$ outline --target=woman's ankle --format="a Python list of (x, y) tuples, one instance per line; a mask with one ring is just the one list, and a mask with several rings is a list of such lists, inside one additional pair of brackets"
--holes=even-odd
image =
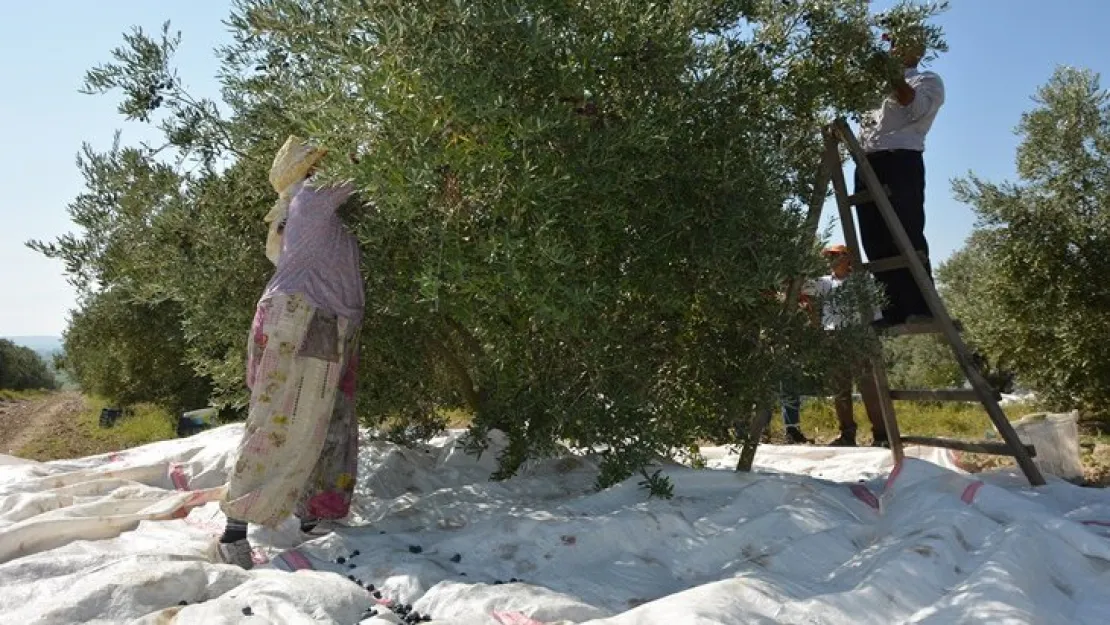
[(220, 543), (234, 543), (247, 538), (247, 532), (248, 526), (247, 522), (228, 518), (224, 532), (220, 539)]

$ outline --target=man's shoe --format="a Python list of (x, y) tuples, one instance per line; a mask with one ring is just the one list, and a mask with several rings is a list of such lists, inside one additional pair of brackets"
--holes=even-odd
[(871, 447), (880, 448), (890, 448), (890, 444), (888, 439), (884, 437), (880, 438), (877, 438), (872, 442)]
[(810, 442), (798, 426), (786, 426), (786, 432), (787, 444), (806, 444)]
[(227, 564), (238, 566), (246, 570), (250, 570), (253, 566), (252, 548), (248, 540), (244, 539), (230, 543), (225, 543), (221, 542), (217, 544), (217, 550), (221, 561)]
[(830, 442), (827, 446), (832, 447), (857, 447), (856, 441), (854, 436), (850, 436), (842, 433), (838, 438)]

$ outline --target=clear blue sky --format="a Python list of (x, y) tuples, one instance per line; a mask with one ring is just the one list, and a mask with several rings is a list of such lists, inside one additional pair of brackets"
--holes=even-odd
[[(167, 18), (185, 34), (179, 61), (183, 79), (199, 94), (215, 96), (217, 62), (211, 50), (227, 37), (222, 22), (230, 4), (216, 0), (112, 0), (104, 2), (69, 0), (41, 0), (8, 4), (0, 24), (0, 83), (0, 123), (5, 149), (0, 150), (0, 186), (4, 191), (0, 237), (0, 335), (57, 335), (64, 329), (68, 310), (74, 306), (74, 294), (62, 276), (62, 264), (46, 260), (22, 245), (27, 238), (53, 238), (72, 229), (64, 207), (83, 187), (74, 160), (83, 140), (106, 149), (115, 129), (122, 129), (125, 143), (149, 137), (141, 127), (126, 125), (116, 113), (113, 99), (77, 94), (84, 72), (90, 65), (107, 60), (109, 51), (121, 42), (121, 33), (136, 24), (153, 31)], [(975, 221), (969, 209), (952, 201), (949, 180), (972, 170), (992, 180), (1014, 176), (1014, 128), (1037, 86), (1045, 82), (1057, 64), (1068, 64), (1110, 74), (1110, 47), (1106, 40), (1106, 24), (1110, 24), (1110, 0), (952, 0), (952, 9), (941, 18), (952, 50), (931, 67), (946, 80), (947, 100), (927, 141), (927, 234), (938, 261), (960, 247)]]

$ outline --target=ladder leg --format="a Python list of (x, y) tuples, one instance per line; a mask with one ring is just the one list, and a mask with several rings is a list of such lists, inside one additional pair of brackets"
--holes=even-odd
[(1046, 482), (1028, 450), (1019, 437), (995, 398), (993, 390), (966, 354), (968, 350), (960, 339), (959, 345), (953, 344), (953, 349), (964, 354), (960, 360), (970, 383), (980, 398), (991, 420), (1001, 436), (1014, 455), (1015, 459), (1032, 486), (1045, 486)]
[[(894, 463), (897, 464), (903, 460), (904, 456), (903, 446), (892, 400), (885, 365), (880, 351), (875, 360), (868, 364), (868, 370), (865, 375), (872, 385), (870, 392), (875, 394), (881, 414), (881, 418), (889, 441)], [(866, 391), (861, 388), (861, 395)]]
[[(839, 157), (836, 152), (835, 136), (829, 131), (825, 131), (824, 151), (816, 176), (815, 184), (808, 208), (803, 235), (803, 249), (811, 245), (815, 239), (819, 225), (822, 208), (827, 194), (832, 172), (828, 165), (830, 152), (834, 155), (839, 168)], [(771, 418), (771, 407), (760, 407), (752, 417), (749, 423), (737, 467), (738, 471), (750, 471), (754, 462), (756, 449)], [(798, 299), (803, 282), (798, 276), (790, 280), (781, 314), (787, 314)]]
[[(837, 203), (838, 212), (841, 223), (846, 245), (849, 250), (853, 267), (858, 268), (862, 266), (862, 258), (860, 252), (860, 247), (854, 219), (841, 163), (834, 144), (831, 156), (827, 149), (826, 154), (826, 166), (832, 170), (831, 181)], [(828, 162), (830, 158), (834, 162)]]
[[(882, 353), (880, 348), (870, 363), (865, 364), (866, 369), (860, 377), (860, 392), (870, 419), (872, 410), (879, 409), (895, 463), (901, 462), (903, 455), (903, 447), (896, 418), (895, 410), (891, 395)], [(863, 266), (853, 213), (842, 166), (834, 148), (833, 156), (837, 158), (835, 165), (829, 163), (825, 166), (833, 167), (831, 182), (837, 202), (838, 209), (845, 240), (851, 256), (853, 267), (859, 268)]]
[(960, 365), (996, 428), (1012, 452), (1018, 464), (1031, 484), (1035, 486), (1046, 484), (1043, 477), (995, 399), (991, 389), (974, 364), (968, 350), (937, 292), (928, 272), (913, 246), (877, 176), (868, 163), (864, 153), (846, 121), (839, 119), (834, 124), (835, 131), (846, 145), (856, 164), (868, 190), (905, 260), (937, 323), (952, 349)]

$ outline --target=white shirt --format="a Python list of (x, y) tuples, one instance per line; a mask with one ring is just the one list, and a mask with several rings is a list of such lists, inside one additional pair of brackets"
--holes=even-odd
[[(834, 296), (836, 289), (842, 285), (844, 280), (828, 274), (808, 283), (803, 287), (803, 293), (811, 297), (822, 301), (822, 327), (827, 330), (834, 330), (847, 324), (850, 314), (853, 319), (858, 319), (856, 312), (847, 302), (838, 301), (842, 299)], [(880, 319), (882, 315), (877, 309), (874, 313), (874, 319)]]
[(925, 137), (945, 99), (944, 85), (939, 75), (933, 72), (920, 72), (914, 68), (905, 69), (905, 80), (915, 91), (914, 101), (903, 107), (892, 93), (887, 97), (880, 108), (868, 114), (861, 123), (860, 140), (863, 149), (868, 153), (886, 150), (911, 150), (924, 152), (925, 146)]

